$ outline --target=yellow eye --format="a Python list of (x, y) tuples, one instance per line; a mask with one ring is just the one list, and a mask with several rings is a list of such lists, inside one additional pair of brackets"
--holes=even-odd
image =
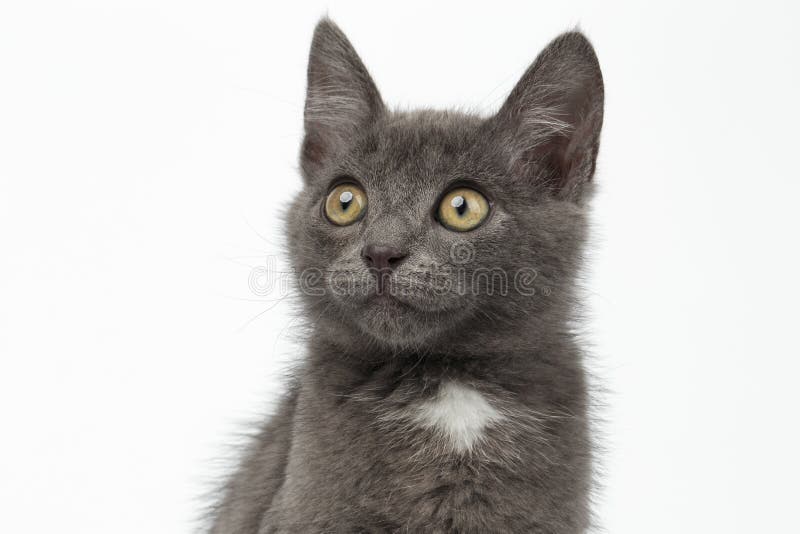
[(463, 232), (471, 230), (479, 226), (485, 219), (489, 213), (490, 208), (488, 200), (480, 193), (472, 189), (461, 187), (451, 191), (444, 196), (438, 208), (438, 220), (447, 228), (454, 231)]
[(326, 199), (324, 208), (325, 214), (329, 221), (336, 225), (343, 226), (349, 225), (359, 220), (365, 211), (367, 202), (366, 195), (362, 188), (352, 183), (345, 183), (337, 186), (329, 193)]

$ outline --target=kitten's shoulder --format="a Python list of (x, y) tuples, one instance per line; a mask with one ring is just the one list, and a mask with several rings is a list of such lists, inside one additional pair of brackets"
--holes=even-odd
[(212, 513), (214, 517), (210, 534), (240, 534), (258, 532), (263, 517), (284, 481), (291, 440), (291, 433), (298, 394), (298, 387), (292, 387), (280, 400), (276, 411), (261, 427), (257, 434), (250, 439), (243, 457), (234, 475), (224, 487), (224, 498)]

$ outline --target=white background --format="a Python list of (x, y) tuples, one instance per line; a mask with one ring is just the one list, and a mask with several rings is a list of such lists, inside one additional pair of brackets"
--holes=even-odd
[(391, 106), (463, 107), (491, 113), (541, 48), (560, 32), (579, 23), (595, 44), (605, 76), (607, 103), (594, 215), (595, 237), (589, 280), (593, 369), (604, 388), (606, 450), (598, 514), (608, 533), (795, 532), (800, 468), (798, 329), (798, 100), (800, 73), (797, 3), (632, 3), (502, 2), (302, 3), (161, 1), (16, 3), (0, 6), (0, 531), (10, 533), (190, 533), (237, 432), (271, 406), (285, 364), (302, 352), (292, 336), (297, 324), (284, 291), (259, 298), (247, 288), (250, 269), (282, 255), (280, 213), (300, 186), (295, 164), (300, 137), (307, 51), (314, 24), (326, 11), (346, 30)]

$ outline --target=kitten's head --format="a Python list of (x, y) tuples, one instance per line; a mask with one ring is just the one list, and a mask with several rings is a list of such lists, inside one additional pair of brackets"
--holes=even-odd
[(324, 321), (330, 331), (356, 333), (390, 349), (429, 346), (440, 340), (494, 325), (515, 325), (524, 318), (546, 317), (566, 305), (577, 266), (586, 226), (583, 202), (591, 189), (603, 112), (603, 80), (592, 46), (581, 33), (567, 33), (552, 41), (525, 73), (497, 114), (488, 118), (454, 112), (392, 112), (386, 108), (373, 81), (345, 35), (328, 19), (316, 27), (309, 60), (304, 140), (300, 160), (305, 186), (289, 213), (290, 251), (311, 320)]

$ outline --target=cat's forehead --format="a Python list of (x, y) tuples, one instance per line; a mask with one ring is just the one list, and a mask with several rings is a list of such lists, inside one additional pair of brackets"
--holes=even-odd
[(379, 140), (377, 148), (404, 151), (424, 156), (429, 153), (459, 154), (467, 150), (474, 144), (476, 133), (483, 121), (472, 115), (451, 111), (419, 110), (410, 112), (396, 112), (389, 115), (377, 125), (375, 132)]
[(451, 112), (419, 111), (406, 113), (396, 113), (389, 116), (366, 135), (356, 150), (350, 154), (350, 163), (364, 175), (359, 178), (368, 183), (382, 184), (388, 181), (414, 188), (427, 188), (437, 189), (451, 181), (473, 176), (480, 158), (475, 148), (481, 120), (472, 116)]

